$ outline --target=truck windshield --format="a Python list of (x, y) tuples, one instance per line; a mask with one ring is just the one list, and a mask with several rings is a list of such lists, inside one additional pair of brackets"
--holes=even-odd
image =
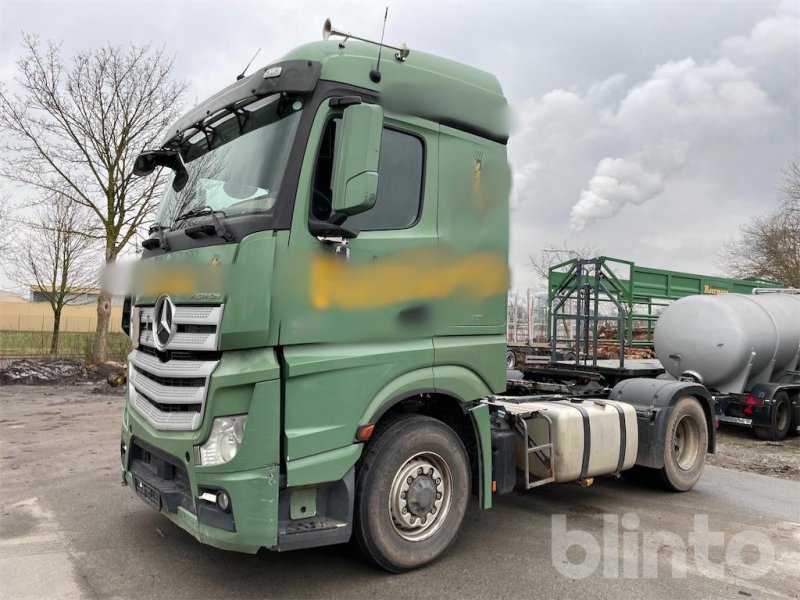
[[(180, 151), (188, 176), (185, 184), (176, 191), (170, 180), (155, 219), (156, 225), (169, 228), (180, 227), (185, 220), (178, 217), (205, 208), (221, 211), (228, 217), (249, 213), (269, 215), (274, 212), (280, 187), (304, 103), (299, 98), (274, 95), (250, 104), (239, 110), (238, 114), (228, 113), (196, 133), (190, 133), (181, 144)], [(210, 219), (210, 210), (189, 220)]]

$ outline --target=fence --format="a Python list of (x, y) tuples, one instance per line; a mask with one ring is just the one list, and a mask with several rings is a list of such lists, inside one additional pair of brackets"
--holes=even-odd
[[(49, 303), (0, 303), (0, 331), (23, 331), (52, 332), (53, 324), (53, 313)], [(60, 325), (60, 332), (94, 332), (97, 325), (96, 303), (63, 307)], [(109, 327), (109, 333), (122, 333), (121, 326), (122, 306), (112, 306)]]
[[(50, 350), (53, 322), (53, 313), (48, 303), (0, 303), (0, 356), (13, 357), (41, 356), (49, 354)], [(91, 358), (92, 346), (97, 323), (96, 304), (64, 307), (61, 317), (58, 356)], [(112, 306), (109, 326), (108, 347), (108, 359), (122, 362), (130, 350), (130, 342), (121, 329), (121, 306)]]

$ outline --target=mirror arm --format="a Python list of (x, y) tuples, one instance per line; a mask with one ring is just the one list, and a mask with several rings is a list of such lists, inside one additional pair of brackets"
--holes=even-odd
[(345, 222), (348, 217), (349, 216), (332, 210), (327, 222), (334, 225), (341, 226)]

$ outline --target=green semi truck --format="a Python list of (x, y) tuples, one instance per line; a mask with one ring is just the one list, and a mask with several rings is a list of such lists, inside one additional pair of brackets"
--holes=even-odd
[[(180, 118), (158, 147), (141, 153), (133, 170), (143, 177), (162, 167), (173, 171), (136, 275), (124, 326), (133, 340), (121, 443), (122, 480), (143, 500), (205, 544), (236, 551), (287, 550), (356, 541), (372, 562), (396, 573), (437, 559), (455, 539), (473, 492), (481, 509), (491, 508), (493, 495), (554, 482), (581, 481), (634, 468), (656, 472), (670, 490), (689, 490), (701, 476), (706, 454), (714, 450), (712, 401), (704, 387), (692, 382), (637, 379), (603, 398), (527, 397), (507, 388), (505, 360), (509, 170), (507, 159), (506, 101), (495, 76), (436, 56), (339, 35), (340, 39), (307, 44), (224, 89)], [(326, 37), (338, 34), (326, 23)]]

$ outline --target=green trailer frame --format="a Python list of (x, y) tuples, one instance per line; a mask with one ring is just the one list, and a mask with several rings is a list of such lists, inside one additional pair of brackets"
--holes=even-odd
[[(550, 267), (548, 275), (548, 335), (553, 349), (559, 343), (575, 344), (578, 362), (590, 358), (596, 363), (599, 323), (613, 321), (617, 323), (617, 341), (620, 346), (620, 362), (624, 365), (624, 346), (652, 347), (654, 324), (658, 317), (658, 308), (667, 306), (673, 301), (686, 296), (700, 294), (752, 293), (755, 288), (782, 288), (781, 282), (765, 280), (742, 280), (659, 269), (637, 265), (631, 261), (604, 256), (588, 259), (574, 258)], [(574, 337), (558, 337), (558, 321), (575, 321)], [(647, 335), (644, 339), (634, 339), (634, 327), (635, 323), (645, 323)], [(602, 306), (613, 304), (617, 309), (617, 315), (604, 315)], [(568, 310), (571, 304), (577, 308), (573, 313)]]

